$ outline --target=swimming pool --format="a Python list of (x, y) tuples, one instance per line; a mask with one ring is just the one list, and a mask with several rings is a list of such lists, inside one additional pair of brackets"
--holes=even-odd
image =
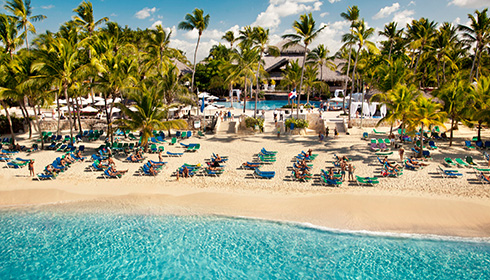
[(179, 216), (106, 213), (77, 213), (37, 209), (6, 210), (0, 211), (0, 275), (2, 279), (37, 278), (114, 279), (119, 278), (170, 279), (178, 278), (197, 279), (228, 279), (233, 278), (252, 279), (303, 278), (326, 279), (334, 278), (379, 279), (488, 279), (490, 272), (490, 243), (373, 236), (360, 234), (341, 233), (316, 229), (299, 225), (244, 219), (209, 216)]
[[(265, 110), (272, 110), (282, 108), (282, 106), (287, 105), (289, 101), (285, 100), (266, 100), (264, 101), (258, 101), (257, 104), (257, 108), (260, 110), (264, 109)], [(255, 107), (255, 102), (253, 101), (247, 101), (246, 104), (246, 109), (251, 109), (252, 111)], [(238, 102), (233, 102), (233, 107), (236, 108), (243, 109), (243, 102), (237, 103)], [(216, 102), (216, 104), (223, 105), (228, 108), (231, 106), (231, 102)], [(317, 108), (319, 107), (320, 103), (319, 101), (310, 101), (310, 104), (314, 105), (316, 109)], [(302, 104), (306, 104), (306, 100), (301, 100), (300, 103)]]

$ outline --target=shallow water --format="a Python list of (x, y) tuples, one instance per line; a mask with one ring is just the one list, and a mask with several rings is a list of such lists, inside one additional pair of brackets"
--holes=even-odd
[(138, 215), (115, 213), (78, 213), (41, 208), (0, 210), (0, 279), (51, 278), (104, 278), (145, 279), (178, 278), (194, 279), (199, 278), (215, 279), (232, 278), (263, 279), (289, 278), (396, 279), (490, 279), (490, 243), (434, 240), (396, 237), (386, 237), (325, 231), (296, 225), (254, 220), (207, 216)]

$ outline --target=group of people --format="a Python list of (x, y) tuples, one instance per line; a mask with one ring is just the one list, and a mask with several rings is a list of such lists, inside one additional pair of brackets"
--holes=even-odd
[[(339, 167), (340, 170), (341, 180), (344, 181), (347, 173), (348, 173), (348, 179), (349, 181), (354, 180), (354, 175), (355, 167), (346, 156), (339, 157), (337, 156), (335, 165)], [(329, 178), (333, 180), (333, 168), (330, 168), (331, 173), (329, 174)]]
[[(312, 177), (312, 175), (310, 171), (311, 168), (307, 165), (306, 160), (307, 159), (303, 159), (297, 161), (294, 167), (294, 174), (295, 178), (301, 180), (308, 179)], [(308, 153), (311, 157), (311, 149), (309, 149), (307, 155)]]
[[(330, 130), (328, 126), (325, 128), (325, 132), (323, 134), (320, 130), (319, 136), (319, 140), (322, 141), (327, 139), (325, 138), (328, 138)], [(339, 133), (336, 127), (334, 129), (334, 138), (337, 138), (339, 134)]]

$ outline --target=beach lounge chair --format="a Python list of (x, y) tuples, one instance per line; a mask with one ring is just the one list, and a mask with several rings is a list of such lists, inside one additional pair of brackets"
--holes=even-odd
[(100, 161), (97, 160), (93, 162), (88, 168), (89, 171), (104, 171), (104, 167), (108, 167), (106, 166), (98, 167)]
[(177, 138), (176, 137), (172, 137), (171, 142), (170, 141), (169, 145), (173, 145), (177, 142)]
[(144, 159), (137, 159), (133, 160), (131, 156), (131, 155), (127, 157), (126, 160), (128, 162), (134, 163), (138, 163), (142, 161)]
[(274, 155), (278, 153), (277, 151), (269, 151), (264, 148), (262, 148), (261, 151), (262, 154)]
[(19, 169), (17, 168), (22, 168), (28, 164), (28, 162), (26, 161), (22, 161), (12, 160), (14, 161), (7, 162), (7, 167), (10, 168)]
[(373, 132), (376, 134), (386, 134), (386, 132), (380, 131), (376, 131), (376, 129), (373, 129)]
[(339, 179), (331, 179), (327, 177), (322, 174), (321, 175), (321, 182), (323, 185), (334, 186), (338, 186), (342, 185), (343, 182)]
[(36, 178), (38, 181), (47, 180), (54, 180), (55, 178), (54, 174), (48, 174), (42, 173), (38, 173), (37, 175), (36, 173)]
[(276, 158), (274, 157), (264, 157), (264, 156), (259, 154), (258, 157), (259, 161), (262, 163), (271, 163), (276, 162)]
[(490, 141), (485, 141), (485, 147), (486, 149), (490, 149)]
[(444, 164), (449, 167), (454, 167), (458, 165), (452, 160), (453, 159), (446, 157), (448, 158), (444, 158)]
[(475, 142), (475, 146), (480, 149), (484, 149), (485, 148), (483, 143), (484, 142), (480, 140)]
[(7, 162), (11, 160), (11, 158), (2, 156), (1, 158), (0, 156), (0, 161), (3, 162)]
[(297, 174), (298, 170), (293, 170), (291, 175), (292, 179), (293, 180), (301, 182), (306, 182), (312, 179), (312, 175), (310, 174), (306, 174), (302, 175), (298, 173)]
[(370, 145), (372, 146), (370, 147), (372, 151), (376, 152), (380, 151), (379, 147), (378, 147), (377, 143), (371, 143)]
[(475, 145), (474, 147), (471, 143), (471, 141), (467, 140), (465, 140), (465, 148), (470, 149), (475, 149)]
[(248, 161), (244, 163), (241, 166), (242, 169), (253, 169), (258, 168), (262, 166), (262, 163), (256, 162), (248, 162)]
[(438, 148), (435, 143), (434, 141), (430, 140), (428, 143), (430, 149), (437, 149)]
[(469, 164), (464, 161), (460, 158), (455, 158), (455, 161), (458, 166), (463, 167), (469, 167)]
[(485, 177), (484, 172), (479, 172), (477, 178), (478, 176), (478, 178), (480, 182), (480, 183), (485, 184), (490, 184), (490, 180), (486, 178), (489, 176)]
[(445, 178), (458, 178), (463, 176), (464, 175), (458, 172), (460, 171), (456, 170), (450, 170), (444, 169), (440, 166), (438, 166), (438, 170), (442, 177)]
[(366, 140), (370, 137), (369, 136), (368, 132), (363, 132), (361, 140)]
[(195, 152), (199, 150), (200, 148), (200, 144), (196, 144), (196, 145), (189, 146), (186, 150), (188, 152)]
[(110, 168), (105, 169), (102, 175), (103, 178), (106, 179), (121, 179), (122, 175), (122, 174), (117, 175), (113, 175), (109, 173), (112, 167), (108, 167)]
[(169, 151), (167, 151), (166, 154), (171, 157), (179, 157), (183, 155), (183, 153), (173, 153)]
[(206, 137), (204, 133), (202, 131), (198, 131), (198, 136), (201, 137)]
[(157, 146), (155, 144), (151, 144), (150, 147), (150, 153), (157, 153), (158, 151)]
[(471, 166), (478, 166), (474, 161), (472, 157), (470, 156), (466, 156), (465, 159), (467, 163)]
[(270, 179), (274, 178), (275, 174), (275, 171), (262, 171), (258, 168), (255, 168), (254, 170), (253, 177), (256, 178)]
[(377, 177), (361, 177), (356, 175), (356, 182), (358, 186), (365, 185), (369, 186), (373, 186), (380, 183)]
[(187, 138), (187, 133), (188, 132), (184, 131), (182, 132), (181, 133), (181, 138), (183, 139)]
[(222, 173), (223, 175), (224, 169), (218, 170), (212, 170), (208, 168), (204, 168), (205, 172), (204, 174), (208, 176), (212, 176), (216, 177), (221, 175)]

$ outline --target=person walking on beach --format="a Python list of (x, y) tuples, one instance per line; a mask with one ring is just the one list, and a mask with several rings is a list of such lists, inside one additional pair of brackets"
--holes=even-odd
[(337, 138), (338, 136), (338, 131), (336, 127), (334, 129), (334, 138)]
[(279, 124), (278, 124), (276, 120), (276, 128), (277, 134), (277, 138), (280, 138), (281, 128)]
[(354, 176), (355, 166), (351, 163), (349, 163), (348, 166), (348, 180), (350, 181), (354, 181)]
[(329, 132), (329, 128), (327, 125), (325, 132), (325, 137), (328, 138)]
[(31, 159), (29, 162), (28, 166), (30, 173), (30, 177), (33, 177), (35, 175), (34, 172), (35, 174), (34, 169), (34, 160)]
[(400, 161), (403, 161), (404, 154), (404, 150), (401, 146), (399, 150)]

